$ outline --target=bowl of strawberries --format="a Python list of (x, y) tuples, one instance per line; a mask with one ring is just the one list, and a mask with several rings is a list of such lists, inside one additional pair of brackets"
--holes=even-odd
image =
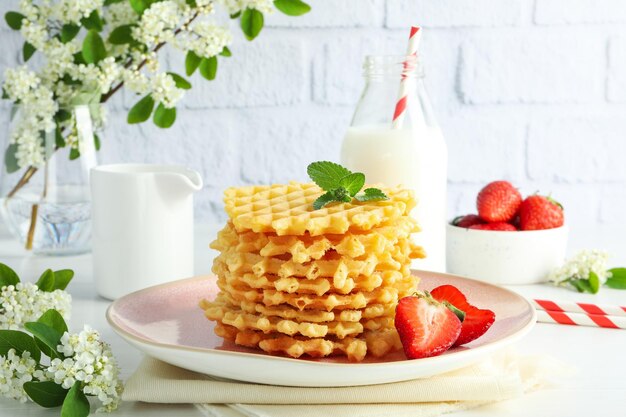
[(538, 194), (534, 194), (523, 198), (519, 190), (507, 181), (495, 181), (486, 185), (478, 194), (476, 203), (477, 213), (457, 217), (447, 226), (447, 269), (449, 273), (465, 276), (495, 284), (531, 284), (545, 282), (551, 270), (562, 264), (566, 254), (568, 229), (564, 221), (564, 207), (551, 197)]

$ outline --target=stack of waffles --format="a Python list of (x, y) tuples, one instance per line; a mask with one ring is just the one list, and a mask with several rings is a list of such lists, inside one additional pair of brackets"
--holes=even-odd
[(255, 186), (228, 189), (225, 193), (225, 207), (230, 220), (210, 246), (220, 252), (213, 264), (213, 272), (217, 275), (220, 292), (214, 301), (203, 300), (200, 305), (208, 319), (216, 322), (215, 333), (239, 345), (260, 349), (271, 354), (316, 357), (344, 355), (353, 361), (361, 361), (368, 355), (378, 357), (402, 348), (394, 326), (395, 307), (398, 299), (416, 291), (418, 279), (410, 272), (410, 260), (424, 256), (422, 249), (411, 242), (411, 234), (419, 229), (408, 213), (416, 205), (411, 192), (400, 188), (383, 190), (389, 196), (388, 200), (367, 202), (335, 203), (318, 210), (313, 210), (313, 202), (324, 192), (314, 184), (291, 183), (287, 185)]

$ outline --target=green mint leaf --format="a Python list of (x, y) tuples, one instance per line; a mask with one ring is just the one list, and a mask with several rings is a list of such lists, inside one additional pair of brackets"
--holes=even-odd
[(20, 280), (16, 272), (8, 266), (6, 264), (0, 263), (0, 288), (4, 286), (15, 285), (20, 282)]
[(274, 4), (276, 8), (285, 14), (291, 16), (299, 16), (307, 13), (312, 9), (308, 4), (303, 2), (300, 0), (275, 0)]
[(364, 190), (364, 193), (360, 194), (355, 197), (358, 201), (363, 202), (371, 201), (388, 200), (389, 198), (385, 193), (380, 190), (376, 188), (368, 188)]
[(150, 95), (147, 95), (144, 97), (131, 108), (128, 114), (127, 121), (130, 124), (134, 124), (144, 122), (150, 117), (154, 108), (155, 103), (153, 99)]
[(27, 322), (24, 326), (28, 331), (32, 333), (38, 346), (45, 354), (51, 358), (57, 358), (61, 356), (57, 350), (57, 346), (59, 345), (62, 334), (50, 326), (46, 324), (38, 322)]
[(226, 45), (220, 53), (220, 55), (226, 57), (230, 57), (232, 56), (232, 52), (230, 50)]
[(54, 272), (55, 278), (55, 285), (54, 289), (65, 290), (68, 285), (74, 276), (74, 271), (69, 269), (64, 269), (62, 270), (58, 270)]
[(5, 20), (10, 28), (14, 30), (20, 30), (22, 26), (22, 22), (26, 17), (20, 13), (12, 11), (10, 11), (5, 14)]
[(31, 44), (27, 42), (23, 43), (23, 48), (22, 53), (24, 62), (27, 62), (33, 55), (36, 51), (36, 48)]
[(263, 14), (259, 11), (255, 9), (248, 8), (242, 13), (240, 22), (242, 30), (248, 40), (251, 41), (258, 36), (263, 27), (264, 23), (264, 18)]
[(37, 362), (39, 362), (41, 357), (41, 351), (38, 347), (33, 337), (24, 332), (15, 330), (0, 330), (0, 356), (6, 356), (9, 350), (14, 349), (20, 356), (23, 352), (27, 351), (31, 353), (31, 357)]
[(322, 195), (314, 201), (313, 206), (315, 210), (318, 210), (322, 208), (328, 204), (332, 202), (336, 202), (335, 196), (330, 192), (326, 192), (326, 193)]
[(62, 43), (67, 43), (74, 39), (76, 37), (80, 30), (80, 26), (72, 24), (64, 24), (61, 29), (60, 34), (60, 39)]
[(61, 406), (69, 390), (62, 388), (62, 386), (50, 381), (36, 382), (31, 381), (23, 383), (24, 390), (33, 401), (42, 407), (49, 408)]
[(54, 290), (55, 286), (55, 278), (54, 273), (51, 269), (47, 269), (40, 277), (39, 280), (35, 284), (40, 290), (46, 292), (50, 292)]
[(61, 412), (61, 417), (88, 417), (90, 410), (90, 405), (87, 398), (81, 389), (81, 381), (76, 381), (67, 394), (63, 402)]
[(171, 108), (167, 108), (160, 102), (154, 113), (153, 120), (155, 125), (161, 128), (167, 128), (171, 127), (174, 123), (176, 119), (176, 107)]
[(331, 192), (333, 196), (336, 201), (346, 202), (350, 202), (351, 201), (351, 197), (348, 191), (345, 187), (340, 186)]
[(105, 58), (107, 55), (104, 43), (97, 31), (93, 30), (89, 30), (83, 41), (82, 48), (82, 56), (86, 62), (86, 63), (90, 64), (91, 63), (96, 64)]
[(93, 10), (89, 16), (81, 19), (81, 22), (84, 27), (89, 30), (93, 30), (99, 32), (103, 30), (104, 23), (100, 17), (97, 10)]
[(50, 327), (58, 332), (62, 335), (64, 333), (68, 331), (68, 327), (60, 313), (54, 309), (50, 309), (45, 312), (42, 315), (36, 322), (42, 323)]
[(347, 175), (340, 180), (340, 185), (346, 189), (351, 197), (354, 197), (361, 189), (365, 183), (365, 175), (362, 173), (352, 173)]
[(176, 87), (182, 89), (187, 90), (192, 88), (192, 87), (191, 83), (184, 78), (178, 74), (173, 72), (167, 72), (167, 74), (171, 76), (173, 79), (176, 85)]
[(626, 268), (614, 268), (607, 271), (612, 275), (607, 280), (605, 284), (606, 286), (615, 289), (626, 289)]
[(202, 58), (202, 59), (199, 65), (199, 71), (202, 76), (206, 79), (210, 81), (215, 79), (217, 71), (218, 63), (217, 57), (214, 56), (209, 58)]
[(111, 44), (118, 45), (122, 45), (130, 43), (133, 41), (132, 32), (134, 25), (130, 24), (125, 24), (127, 25), (122, 25), (115, 28), (109, 35), (108, 40)]
[(598, 276), (595, 272), (591, 271), (590, 272), (588, 280), (590, 288), (592, 293), (595, 294), (599, 291), (600, 285), (600, 281)]
[[(8, 174), (12, 173), (17, 172), (20, 168), (16, 154), (18, 149), (18, 144), (10, 144), (7, 148), (5, 152), (5, 167)], [(0, 287), (3, 285), (1, 275), (0, 277)]]
[(340, 165), (329, 161), (321, 161), (317, 162), (314, 162), (308, 165), (307, 169), (307, 173), (311, 179), (313, 181), (321, 188), (325, 191), (332, 191), (341, 186), (341, 180), (352, 173), (352, 172)]
[(202, 58), (200, 57), (192, 51), (191, 50), (187, 52), (185, 60), (185, 71), (187, 76), (191, 76), (196, 70), (200, 64)]

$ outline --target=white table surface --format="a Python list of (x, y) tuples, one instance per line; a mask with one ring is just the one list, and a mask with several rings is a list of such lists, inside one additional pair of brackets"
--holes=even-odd
[[(578, 368), (578, 374), (552, 387), (528, 394), (520, 398), (453, 414), (459, 417), (484, 416), (557, 417), (626, 416), (626, 331), (585, 327), (556, 325), (539, 323), (528, 336), (516, 344), (520, 353), (549, 353)], [(86, 322), (101, 332), (103, 338), (110, 343), (122, 369), (122, 376), (125, 380), (134, 370), (142, 357), (141, 353), (126, 343), (112, 331), (106, 322), (104, 314), (110, 302), (96, 295), (92, 281), (90, 255), (59, 258), (35, 257), (27, 254), (5, 234), (0, 236), (0, 261), (13, 267), (24, 280), (35, 280), (45, 268), (73, 268), (77, 274), (69, 289), (73, 297), (73, 309), (70, 327), (76, 331)], [(570, 241), (570, 253), (583, 248), (608, 249), (613, 255), (611, 266), (626, 266), (626, 224), (618, 226), (608, 225), (591, 229), (573, 229)], [(192, 405), (167, 405), (136, 403), (123, 403), (114, 416), (165, 416), (196, 417), (204, 415)], [(198, 225), (196, 229), (196, 274), (208, 274), (215, 251), (208, 250), (208, 243), (216, 233), (217, 227)], [(26, 404), (0, 399), (0, 417), (59, 416), (60, 409), (44, 409), (31, 403)], [(620, 292), (603, 289), (602, 298), (618, 300), (626, 304), (626, 291)]]

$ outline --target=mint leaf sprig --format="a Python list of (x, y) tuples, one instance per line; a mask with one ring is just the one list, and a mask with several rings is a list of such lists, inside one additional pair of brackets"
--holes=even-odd
[(364, 190), (362, 194), (358, 194), (365, 184), (365, 174), (358, 172), (352, 172), (339, 164), (328, 161), (319, 161), (308, 164), (307, 171), (310, 178), (321, 188), (326, 192), (312, 203), (315, 210), (321, 209), (328, 204), (335, 202), (351, 202), (353, 198), (361, 202), (387, 200), (388, 196), (382, 191), (376, 188), (368, 188)]

